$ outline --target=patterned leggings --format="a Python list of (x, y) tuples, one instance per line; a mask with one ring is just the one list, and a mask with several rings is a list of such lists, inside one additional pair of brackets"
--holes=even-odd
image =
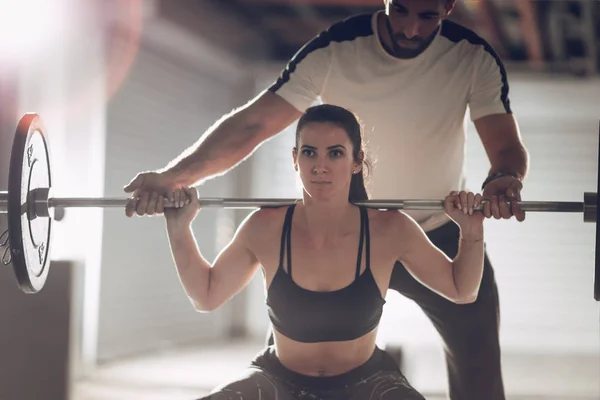
[(344, 374), (332, 377), (313, 377), (298, 374), (286, 368), (279, 362), (273, 347), (268, 347), (253, 361), (251, 366), (233, 381), (217, 388), (209, 395), (199, 400), (343, 400), (426, 400), (408, 382), (399, 370), (395, 361), (386, 353), (380, 349), (376, 349), (371, 358), (364, 364)]

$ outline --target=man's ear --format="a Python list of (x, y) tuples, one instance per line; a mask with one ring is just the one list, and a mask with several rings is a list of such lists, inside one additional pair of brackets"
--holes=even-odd
[(445, 11), (446, 9), (446, 17), (450, 15), (454, 9), (456, 5), (457, 0), (446, 0)]

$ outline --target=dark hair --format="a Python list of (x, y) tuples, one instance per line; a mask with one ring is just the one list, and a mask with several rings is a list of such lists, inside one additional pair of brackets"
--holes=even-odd
[[(353, 157), (355, 162), (361, 164), (361, 168), (359, 172), (352, 175), (348, 200), (354, 202), (368, 200), (368, 193), (365, 186), (365, 176), (367, 176), (370, 168), (370, 163), (366, 160), (366, 156), (360, 159), (359, 154), (361, 150), (365, 153), (363, 146), (363, 136), (362, 128), (358, 119), (353, 113), (344, 108), (338, 106), (326, 104), (309, 107), (298, 121), (296, 131), (296, 148), (298, 148), (300, 131), (309, 123), (330, 123), (338, 126), (345, 130), (353, 146)], [(365, 175), (365, 169), (367, 170)]]

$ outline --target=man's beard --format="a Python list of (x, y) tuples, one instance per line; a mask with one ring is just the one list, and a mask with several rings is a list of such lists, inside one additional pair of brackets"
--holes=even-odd
[[(388, 49), (394, 57), (404, 59), (415, 58), (427, 49), (435, 37), (439, 28), (439, 27), (433, 32), (429, 38), (425, 39), (418, 37), (410, 39), (406, 37), (403, 33), (394, 33), (391, 26), (390, 20), (386, 18), (386, 26), (392, 45), (391, 49)], [(403, 47), (398, 44), (398, 40), (401, 40), (412, 43), (418, 44), (418, 46), (413, 48)]]

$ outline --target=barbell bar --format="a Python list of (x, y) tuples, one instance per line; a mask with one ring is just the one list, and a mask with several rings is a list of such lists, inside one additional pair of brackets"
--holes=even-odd
[[(104, 198), (80, 197), (60, 198), (48, 197), (47, 193), (32, 196), (34, 206), (30, 213), (30, 217), (50, 215), (49, 209), (56, 208), (119, 208), (124, 209), (128, 201), (127, 198), (108, 197)], [(524, 212), (551, 212), (584, 213), (584, 222), (595, 222), (596, 208), (596, 193), (585, 193), (583, 202), (539, 201), (518, 201), (517, 203)], [(199, 198), (201, 208), (248, 209), (289, 206), (301, 200), (298, 199), (253, 198)], [(444, 210), (444, 200), (430, 200), (416, 199), (414, 200), (370, 200), (354, 202), (356, 205), (379, 209), (420, 210)], [(8, 191), (0, 191), (0, 213), (8, 213)], [(168, 208), (174, 207), (166, 200), (163, 207)], [(480, 211), (483, 207), (483, 203), (480, 207), (475, 208)]]
[[(0, 235), (0, 247), (7, 247), (19, 287), (26, 293), (35, 293), (43, 288), (48, 274), (52, 224), (56, 211), (71, 208), (114, 208), (125, 209), (128, 198), (51, 197), (52, 183), (49, 148), (39, 115), (32, 113), (23, 115), (18, 124), (13, 142), (10, 161), (8, 191), (0, 191), (0, 214), (8, 214), (8, 231)], [(598, 199), (597, 192), (585, 192), (583, 202), (549, 201), (519, 201), (520, 208), (526, 212), (550, 212), (583, 213), (583, 222), (596, 222), (598, 232)], [(248, 209), (286, 206), (296, 203), (300, 199), (246, 198), (199, 198), (202, 208)], [(376, 199), (356, 202), (357, 205), (379, 209), (420, 210), (444, 210), (444, 200), (394, 199)], [(598, 233), (596, 239), (596, 258), (594, 288), (594, 298), (600, 302), (600, 262), (598, 256)], [(165, 200), (165, 209), (174, 206)], [(4, 260), (6, 255), (0, 255), (0, 259)], [(600, 187), (600, 173), (597, 186)]]

